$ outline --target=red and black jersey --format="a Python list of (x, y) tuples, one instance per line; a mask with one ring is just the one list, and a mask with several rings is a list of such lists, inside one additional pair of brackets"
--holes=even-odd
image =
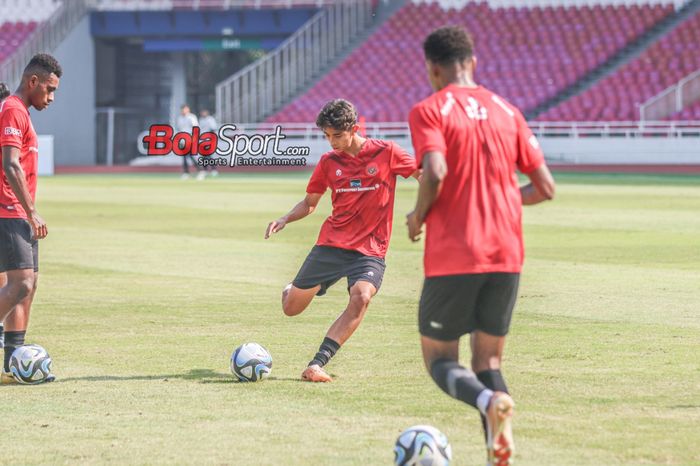
[(324, 193), (327, 189), (331, 189), (333, 210), (331, 216), (326, 219), (322, 227), (316, 244), (357, 251), (368, 256), (385, 257), (391, 235), (394, 199), (397, 174), (407, 178), (413, 174), (416, 168), (415, 159), (395, 143), (381, 140), (366, 139), (359, 153), (355, 156), (339, 151), (331, 151), (322, 156), (309, 181), (307, 188), (307, 193)]
[[(0, 103), (0, 147), (9, 146), (20, 148), (20, 163), (24, 172), (31, 197), (35, 200), (37, 180), (38, 148), (38, 141), (36, 133), (32, 125), (28, 109), (18, 97), (10, 96)], [(8, 181), (1, 164), (0, 165), (0, 218), (27, 218), (27, 215), (18, 200)]]
[(516, 170), (527, 174), (538, 168), (545, 161), (538, 143), (519, 110), (497, 95), (482, 87), (469, 88), (450, 85), (417, 104), (410, 112), (409, 121), (418, 167), (426, 153), (436, 151), (446, 155), (447, 170), (442, 189), (426, 218), (425, 273), (426, 277), (475, 273), (506, 272), (516, 273), (521, 271), (524, 257), (521, 219), (522, 201)]

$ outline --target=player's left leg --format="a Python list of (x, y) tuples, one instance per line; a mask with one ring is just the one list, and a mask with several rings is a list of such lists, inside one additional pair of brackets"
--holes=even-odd
[(331, 382), (331, 378), (323, 368), (358, 328), (367, 310), (372, 298), (377, 292), (375, 285), (366, 281), (357, 281), (349, 289), (349, 302), (346, 308), (330, 327), (318, 351), (302, 375), (302, 379), (315, 382)]

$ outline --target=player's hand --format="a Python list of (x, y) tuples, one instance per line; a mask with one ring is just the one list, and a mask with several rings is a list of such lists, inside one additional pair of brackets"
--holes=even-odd
[(37, 212), (33, 212), (28, 215), (28, 221), (32, 229), (33, 239), (42, 239), (46, 237), (48, 233), (48, 231), (46, 223), (43, 219)]
[(414, 242), (419, 241), (422, 233), (423, 233), (423, 223), (419, 220), (415, 210), (406, 215), (406, 224), (408, 227), (408, 233), (409, 239)]
[(279, 219), (272, 222), (270, 222), (266, 230), (265, 237), (265, 239), (267, 239), (274, 233), (276, 233), (283, 229), (286, 225), (286, 220), (282, 218)]

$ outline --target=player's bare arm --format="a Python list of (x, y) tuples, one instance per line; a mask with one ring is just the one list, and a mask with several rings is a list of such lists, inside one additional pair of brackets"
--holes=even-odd
[(274, 221), (270, 222), (266, 230), (265, 239), (268, 239), (271, 235), (280, 231), (289, 223), (302, 219), (312, 213), (315, 209), (323, 194), (319, 193), (307, 193), (304, 199), (296, 205), (285, 215)]
[(38, 239), (42, 239), (46, 237), (48, 233), (47, 226), (43, 219), (37, 212), (28, 188), (26, 181), (25, 174), (20, 162), (20, 149), (12, 146), (2, 146), (2, 165), (8, 181), (18, 200), (27, 214), (27, 219), (31, 226), (34, 236)]
[(530, 179), (530, 183), (520, 188), (523, 205), (534, 205), (554, 198), (555, 192), (555, 183), (550, 171), (545, 163), (527, 175)]
[(438, 196), (442, 188), (444, 178), (447, 174), (447, 166), (444, 154), (437, 152), (429, 152), (424, 156), (420, 178), (420, 184), (417, 202), (414, 210), (407, 215), (407, 224), (409, 232), (409, 238), (415, 242), (419, 240), (422, 233), (422, 227), (428, 212)]

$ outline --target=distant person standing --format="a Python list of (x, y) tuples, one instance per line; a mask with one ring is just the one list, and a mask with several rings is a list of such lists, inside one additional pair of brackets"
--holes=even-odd
[[(209, 109), (202, 109), (200, 112), (199, 125), (201, 134), (208, 132), (217, 132), (219, 128), (218, 124), (214, 116), (210, 114)], [(211, 165), (204, 167), (205, 171), (209, 170), (212, 177), (218, 176), (218, 172), (215, 165)]]
[[(190, 107), (186, 104), (182, 105), (180, 115), (177, 116), (176, 121), (176, 128), (177, 132), (181, 132), (192, 133), (193, 128), (199, 125), (197, 118), (190, 110)], [(188, 161), (190, 161), (195, 169), (197, 169), (197, 165), (193, 156), (189, 155), (182, 155), (183, 165), (183, 173), (181, 177), (184, 180), (189, 179), (189, 168)], [(199, 170), (197, 177), (198, 181), (204, 179), (205, 175), (203, 171)]]

